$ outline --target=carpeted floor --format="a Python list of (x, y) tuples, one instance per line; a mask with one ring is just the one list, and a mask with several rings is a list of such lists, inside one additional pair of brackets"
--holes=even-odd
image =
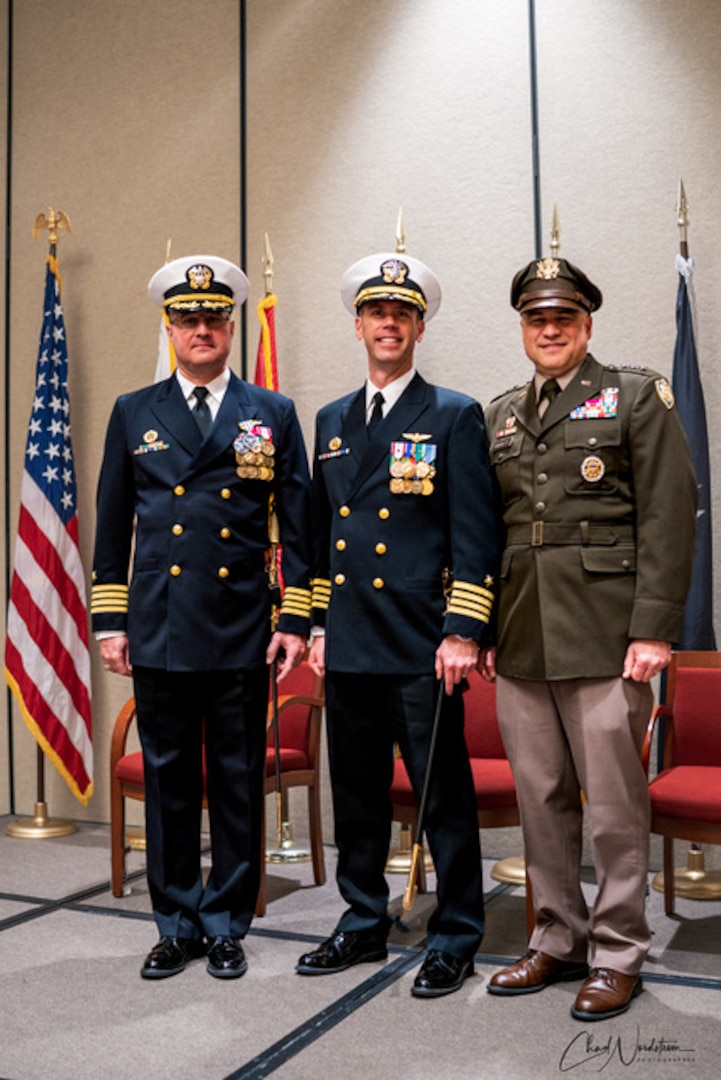
[[(496, 856), (484, 860), (487, 901), (487, 930), (474, 974), (457, 994), (428, 1002), (411, 998), (410, 986), (421, 957), (432, 894), (420, 896), (405, 926), (395, 925), (387, 963), (361, 965), (334, 976), (304, 979), (293, 972), (298, 954), (331, 932), (341, 908), (333, 880), (334, 851), (325, 849), (329, 884), (314, 888), (309, 862), (268, 866), (266, 917), (256, 920), (245, 943), (250, 970), (240, 981), (211, 979), (202, 961), (192, 963), (181, 976), (150, 983), (139, 978), (140, 962), (156, 938), (143, 872), (143, 853), (129, 852), (129, 895), (114, 900), (109, 891), (109, 837), (107, 827), (82, 825), (72, 836), (51, 840), (19, 840), (5, 836), (8, 818), (0, 818), (0, 1080), (236, 1080), (273, 1076), (281, 1080), (539, 1080), (565, 1075), (651, 1080), (717, 1080), (721, 1056), (721, 902), (678, 900), (674, 919), (664, 916), (662, 895), (650, 888), (648, 906), (655, 941), (644, 970), (645, 990), (628, 1014), (601, 1024), (581, 1025), (568, 1015), (578, 986), (569, 983), (521, 998), (501, 999), (485, 993), (493, 969), (525, 952), (525, 903), (522, 889), (494, 881), (489, 874)], [(405, 877), (391, 874), (392, 913), (400, 915)], [(678, 843), (678, 862), (686, 856)]]

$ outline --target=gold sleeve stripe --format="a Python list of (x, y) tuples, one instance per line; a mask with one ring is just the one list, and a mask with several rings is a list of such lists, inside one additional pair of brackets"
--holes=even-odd
[(454, 581), (452, 587), (452, 592), (461, 591), (472, 595), (486, 597), (492, 602), (494, 598), (494, 593), (485, 587), (462, 581)]
[(331, 594), (331, 583), (329, 579), (314, 579), (312, 582), (312, 607), (318, 609), (324, 610), (328, 608)]
[(108, 585), (91, 585), (91, 613), (127, 612), (129, 589), (128, 585), (114, 584)]
[(293, 587), (286, 587), (281, 606), (281, 614), (286, 614), (300, 616), (306, 618), (310, 617), (311, 601), (311, 595), (310, 590)]
[(489, 623), (494, 598), (494, 594), (485, 588), (464, 582), (453, 582), (447, 613), (474, 618), (484, 623)]

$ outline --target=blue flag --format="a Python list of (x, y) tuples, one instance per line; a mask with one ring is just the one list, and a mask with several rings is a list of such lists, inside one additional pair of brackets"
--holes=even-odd
[(691, 583), (685, 609), (682, 637), (677, 646), (684, 650), (716, 650), (713, 620), (712, 530), (710, 496), (710, 473), (707, 425), (704, 400), (696, 352), (689, 290), (693, 267), (692, 260), (678, 255), (676, 261), (679, 277), (676, 311), (677, 335), (674, 352), (672, 382), (678, 412), (689, 442), (698, 484), (698, 503), (696, 543)]

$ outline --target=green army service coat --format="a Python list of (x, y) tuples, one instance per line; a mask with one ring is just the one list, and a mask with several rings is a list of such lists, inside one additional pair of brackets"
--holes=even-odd
[(630, 639), (678, 640), (693, 559), (697, 487), (689, 450), (667, 380), (652, 370), (600, 365), (589, 353), (573, 379), (549, 407), (543, 419), (538, 418), (533, 380), (494, 399), (485, 410), (492, 463), (501, 493), (505, 531), (498, 612), (497, 671), (503, 676), (533, 680), (620, 676)]

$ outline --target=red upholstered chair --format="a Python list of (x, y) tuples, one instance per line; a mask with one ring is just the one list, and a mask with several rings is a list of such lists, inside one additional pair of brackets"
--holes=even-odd
[[(323, 848), (320, 797), (320, 741), (324, 695), (323, 680), (315, 676), (307, 662), (303, 662), (280, 683), (277, 702), (280, 734), (280, 778), (282, 806), (286, 807), (288, 792), (292, 787), (306, 787), (311, 854), (315, 885), (323, 885), (326, 879)], [(277, 791), (277, 776), (272, 718), (272, 698), (268, 711), (268, 735), (266, 755), (266, 774), (264, 790), (266, 796)], [(264, 893), (265, 860), (261, 869), (261, 884), (256, 912), (261, 915), (265, 912)], [(283, 813), (283, 820), (287, 820), (287, 813)], [(264, 820), (264, 836), (267, 827)]]
[(649, 785), (652, 812), (650, 832), (663, 835), (664, 903), (666, 915), (674, 912), (673, 837), (699, 843), (721, 844), (721, 653), (713, 651), (680, 651), (674, 653), (667, 671), (665, 704), (656, 706), (649, 725), (643, 750), (644, 765), (648, 769), (653, 731), (659, 719), (663, 718), (662, 769)]
[[(319, 774), (321, 719), (324, 701), (322, 680), (316, 679), (308, 664), (304, 662), (280, 684), (278, 702), (280, 734), (281, 788), (284, 797), (292, 786), (308, 787), (308, 805), (312, 862), (316, 884), (324, 884), (325, 876), (320, 808), (320, 779)], [(125, 867), (125, 798), (145, 801), (142, 755), (140, 750), (128, 751), (127, 744), (136, 713), (135, 700), (131, 697), (121, 709), (115, 723), (111, 741), (110, 767), (111, 787), (111, 887), (114, 896), (121, 896)], [(276, 790), (275, 754), (272, 727), (272, 707), (269, 703), (268, 714), (268, 741), (266, 757), (265, 795)], [(265, 859), (261, 864), (261, 884), (255, 913), (262, 915), (265, 911), (264, 890)], [(204, 789), (203, 806), (207, 809), (207, 794)]]
[[(495, 684), (485, 682), (477, 672), (472, 672), (468, 679), (469, 686), (464, 696), (465, 718), (465, 733), (475, 788), (479, 828), (501, 828), (518, 826), (520, 822), (515, 785), (510, 765), (506, 756), (497, 720), (495, 700)], [(394, 773), (391, 789), (391, 798), (394, 820), (411, 827), (413, 834), (417, 826), (418, 807), (405, 766), (401, 758), (394, 761)], [(527, 926), (529, 937), (534, 924), (530, 884), (526, 877), (526, 904)], [(425, 891), (425, 875), (421, 867), (419, 891)]]

